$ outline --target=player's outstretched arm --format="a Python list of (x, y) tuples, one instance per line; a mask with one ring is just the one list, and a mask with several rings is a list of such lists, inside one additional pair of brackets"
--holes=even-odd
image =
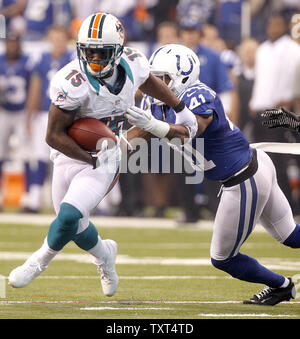
[(263, 118), (262, 125), (267, 127), (270, 128), (274, 128), (283, 127), (295, 130), (299, 133), (300, 133), (300, 116), (296, 115), (295, 113), (291, 112), (284, 108), (277, 109), (273, 108), (275, 109), (269, 109), (264, 111), (259, 114)]
[(64, 154), (69, 157), (75, 159), (86, 162), (93, 165), (93, 160), (90, 154), (78, 146), (72, 138), (68, 136), (67, 131), (73, 122), (75, 117), (75, 112), (63, 110), (53, 104), (51, 104), (48, 117), (48, 125), (47, 130), (46, 141), (48, 145)]
[[(130, 138), (137, 137), (147, 138), (152, 135), (161, 138), (167, 138), (170, 140), (176, 137), (180, 138), (183, 142), (190, 137), (190, 131), (188, 127), (179, 124), (177, 125), (158, 120), (152, 115), (150, 111), (146, 111), (134, 106), (128, 109), (125, 115), (131, 125), (135, 126), (133, 130), (130, 134)], [(141, 131), (147, 132), (146, 134), (142, 132)]]
[[(134, 137), (149, 137), (149, 134), (156, 136), (160, 138), (166, 138), (170, 140), (177, 138), (181, 139), (182, 143), (189, 139), (199, 135), (203, 133), (206, 128), (211, 122), (213, 118), (212, 115), (207, 118), (204, 118), (200, 116), (196, 116), (192, 113), (194, 121), (187, 124), (179, 122), (176, 118), (176, 124), (173, 124), (158, 120), (149, 112), (136, 107), (130, 107), (125, 115), (127, 118), (129, 123), (135, 126), (133, 130), (130, 134), (131, 139)], [(143, 135), (140, 131), (147, 131), (147, 134)], [(193, 122), (193, 130), (192, 132), (190, 127)]]
[[(157, 120), (151, 117), (148, 113), (133, 107), (128, 112), (132, 121), (131, 120), (132, 125), (134, 120), (138, 123), (135, 125), (159, 137), (166, 137), (170, 139), (175, 138), (181, 138), (183, 140), (188, 138), (192, 138), (196, 135), (198, 128), (198, 124), (195, 115), (186, 107), (184, 102), (177, 98), (175, 94), (170, 89), (162, 80), (150, 73), (149, 78), (140, 86), (140, 90), (146, 94), (163, 102), (167, 105), (173, 108), (176, 113), (176, 124), (168, 124), (164, 122), (157, 122)], [(144, 118), (148, 115), (149, 124)]]
[(150, 74), (147, 80), (141, 85), (139, 89), (144, 93), (150, 96), (150, 97), (158, 99), (163, 102), (167, 105), (173, 108), (175, 108), (179, 105), (181, 101), (177, 97), (162, 80), (150, 73)]

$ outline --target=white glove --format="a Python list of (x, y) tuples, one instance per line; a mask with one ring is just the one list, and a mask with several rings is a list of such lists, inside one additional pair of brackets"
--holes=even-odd
[(150, 111), (145, 111), (137, 107), (133, 106), (131, 108), (127, 109), (127, 114), (126, 112), (125, 116), (128, 120), (129, 123), (149, 132), (154, 135), (160, 138), (164, 138), (168, 133), (170, 129), (170, 125), (168, 123), (158, 120), (154, 118)]
[(117, 141), (117, 142), (114, 146), (110, 147), (109, 148), (108, 142), (106, 139), (102, 142), (101, 149), (98, 153), (94, 154), (91, 154), (93, 161), (93, 169), (100, 169), (107, 172), (109, 169), (109, 173), (111, 171), (115, 172), (119, 166), (119, 161), (120, 163), (121, 158), (120, 139), (116, 135)]
[(191, 111), (185, 106), (183, 110), (177, 113), (176, 114), (176, 124), (180, 124), (185, 126), (189, 130), (190, 138), (194, 138), (195, 134), (196, 135), (198, 128), (198, 123), (195, 114)]

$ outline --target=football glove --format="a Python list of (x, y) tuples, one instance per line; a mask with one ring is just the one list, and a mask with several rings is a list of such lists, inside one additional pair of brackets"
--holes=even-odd
[(195, 114), (189, 109), (184, 105), (183, 109), (179, 112), (176, 112), (176, 124), (179, 124), (184, 126), (188, 129), (190, 138), (194, 138), (197, 132), (198, 128), (198, 123)]
[(164, 138), (168, 133), (170, 129), (170, 125), (168, 123), (155, 119), (153, 115), (152, 115), (150, 111), (145, 111), (137, 107), (133, 106), (132, 107), (127, 109), (127, 114), (126, 112), (125, 116), (130, 124), (138, 127), (160, 138)]
[(96, 153), (91, 155), (93, 162), (93, 169), (97, 169), (106, 167), (107, 169), (108, 165), (114, 171), (115, 167), (118, 167), (118, 164), (121, 159), (120, 140), (116, 135), (117, 141), (117, 142), (114, 146), (110, 147), (108, 142), (106, 138), (102, 143), (100, 151)]
[(260, 113), (260, 116), (264, 119), (265, 119), (262, 123), (262, 125), (267, 127), (270, 128), (274, 128), (283, 127), (295, 130), (299, 133), (300, 133), (300, 117), (294, 113), (289, 111), (283, 107), (279, 109), (272, 109), (264, 110), (266, 111)]

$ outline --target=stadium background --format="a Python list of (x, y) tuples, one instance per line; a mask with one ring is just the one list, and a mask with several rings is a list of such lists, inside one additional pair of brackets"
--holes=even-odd
[[(138, 48), (148, 57), (161, 44), (178, 42), (183, 44), (182, 35), (183, 30), (200, 32), (199, 45), (207, 47), (217, 54), (226, 70), (231, 85), (226, 88), (214, 87), (223, 99), (227, 114), (245, 134), (250, 142), (274, 141), (297, 142), (299, 136), (287, 130), (267, 131), (260, 126), (257, 111), (283, 105), (300, 114), (300, 97), (299, 88), (300, 72), (300, 30), (297, 26), (300, 21), (300, 0), (163, 0), (132, 0), (128, 1), (108, 0), (86, 0), (83, 7), (80, 0), (1, 0), (0, 5), (0, 13), (6, 17), (7, 33), (13, 32), (21, 37), (22, 50), (31, 57), (34, 63), (38, 66), (42, 54), (54, 48), (48, 40), (49, 29), (54, 26), (68, 35), (68, 51), (75, 51), (76, 34), (82, 20), (93, 12), (104, 11), (114, 14), (122, 21), (127, 32), (127, 45)], [(126, 227), (130, 224), (136, 225), (143, 224), (155, 233), (157, 223), (150, 218), (157, 218), (157, 222), (164, 228), (174, 230), (164, 236), (172, 242), (172, 233), (183, 237), (183, 230), (173, 229), (174, 223), (179, 226), (191, 225), (204, 227), (203, 231), (208, 242), (214, 215), (218, 202), (218, 185), (205, 181), (201, 186), (183, 185), (184, 175), (144, 174), (129, 174), (121, 174), (119, 183), (94, 212), (95, 224), (110, 227), (111, 223)], [(34, 239), (34, 244), (39, 242), (33, 236), (34, 228), (15, 225), (35, 223), (45, 225), (49, 222), (42, 215), (53, 214), (51, 198), (51, 163), (48, 164), (46, 180), (42, 184), (41, 198), (36, 206), (28, 206), (28, 193), (26, 189), (25, 163), (19, 155), (20, 143), (16, 134), (12, 133), (9, 139), (10, 150), (0, 162), (1, 168), (1, 207), (0, 218), (2, 226), (11, 227), (10, 231), (19, 230), (24, 237), (18, 241), (26, 240), (29, 232)], [(287, 49), (278, 42), (276, 52), (279, 58), (284, 52), (286, 59), (268, 72), (254, 68), (258, 50), (268, 38), (267, 21), (275, 14), (281, 15), (287, 23), (287, 35), (298, 44), (298, 50)], [(284, 155), (272, 156), (278, 171), (278, 181), (290, 202), (296, 217), (300, 214), (299, 196), (300, 192), (300, 163), (298, 157)], [(1, 251), (9, 250), (3, 245), (6, 236), (10, 239), (9, 233), (2, 227)], [(273, 84), (273, 98), (264, 96), (270, 84)], [(283, 100), (282, 83), (284, 83), (289, 100)], [(0, 47), (1, 54), (5, 53), (5, 42), (1, 38)], [(0, 80), (0, 103), (4, 101), (2, 84)], [(30, 158), (30, 166), (37, 167), (37, 159)], [(272, 242), (267, 249), (271, 252), (278, 247)], [(190, 233), (185, 243), (192, 242), (196, 248)], [(284, 72), (287, 68), (286, 60), (290, 61), (290, 72)], [(200, 61), (204, 64), (208, 61), (200, 55)], [(197, 258), (198, 251), (188, 254)], [(259, 56), (266, 62), (267, 54)], [(40, 96), (48, 96), (41, 89)], [(138, 104), (141, 98), (138, 94), (136, 99)], [(41, 219), (35, 219), (33, 213), (38, 215)], [(131, 223), (129, 217), (134, 217), (135, 221)], [(254, 89), (259, 87), (258, 95)], [(159, 293), (152, 298), (161, 297)], [(37, 104), (35, 110), (41, 110)], [(264, 235), (259, 235), (264, 242)], [(282, 258), (288, 254), (282, 253)]]

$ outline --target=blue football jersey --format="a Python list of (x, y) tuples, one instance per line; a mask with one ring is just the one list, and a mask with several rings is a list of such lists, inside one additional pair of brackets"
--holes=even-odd
[[(252, 156), (252, 150), (242, 132), (229, 120), (225, 114), (221, 101), (216, 93), (200, 81), (191, 86), (184, 92), (179, 97), (194, 114), (206, 117), (213, 115), (213, 119), (206, 129), (198, 138), (203, 138), (204, 142), (204, 153), (205, 163), (209, 165), (204, 174), (205, 178), (216, 181), (223, 180), (231, 176), (243, 168), (250, 160)], [(165, 105), (161, 106), (151, 104), (151, 111), (155, 118), (171, 123), (175, 123), (176, 119), (176, 115), (172, 108)], [(196, 137), (192, 141), (192, 146), (196, 148)]]
[(59, 25), (63, 26), (68, 27), (71, 20), (71, 8), (70, 4), (68, 0), (62, 0), (58, 1), (50, 0), (28, 0), (25, 9), (24, 16), (26, 23), (27, 30), (33, 32), (37, 32), (42, 35), (45, 35), (48, 29), (53, 25)]
[(75, 55), (74, 52), (68, 51), (58, 59), (52, 57), (50, 52), (43, 53), (40, 60), (36, 65), (34, 69), (35, 73), (39, 75), (42, 81), (42, 96), (41, 111), (48, 111), (51, 103), (49, 89), (50, 82), (54, 75), (62, 68), (67, 64), (74, 59)]
[(23, 55), (17, 60), (13, 62), (8, 61), (5, 55), (0, 55), (0, 103), (3, 108), (13, 113), (25, 109), (28, 88), (29, 86), (30, 77), (33, 67), (33, 63), (28, 55)]
[[(5, 9), (10, 6), (16, 3), (16, 0), (0, 0), (0, 10)], [(11, 18), (7, 17), (5, 17), (5, 22), (6, 30), (7, 32), (10, 28)]]

